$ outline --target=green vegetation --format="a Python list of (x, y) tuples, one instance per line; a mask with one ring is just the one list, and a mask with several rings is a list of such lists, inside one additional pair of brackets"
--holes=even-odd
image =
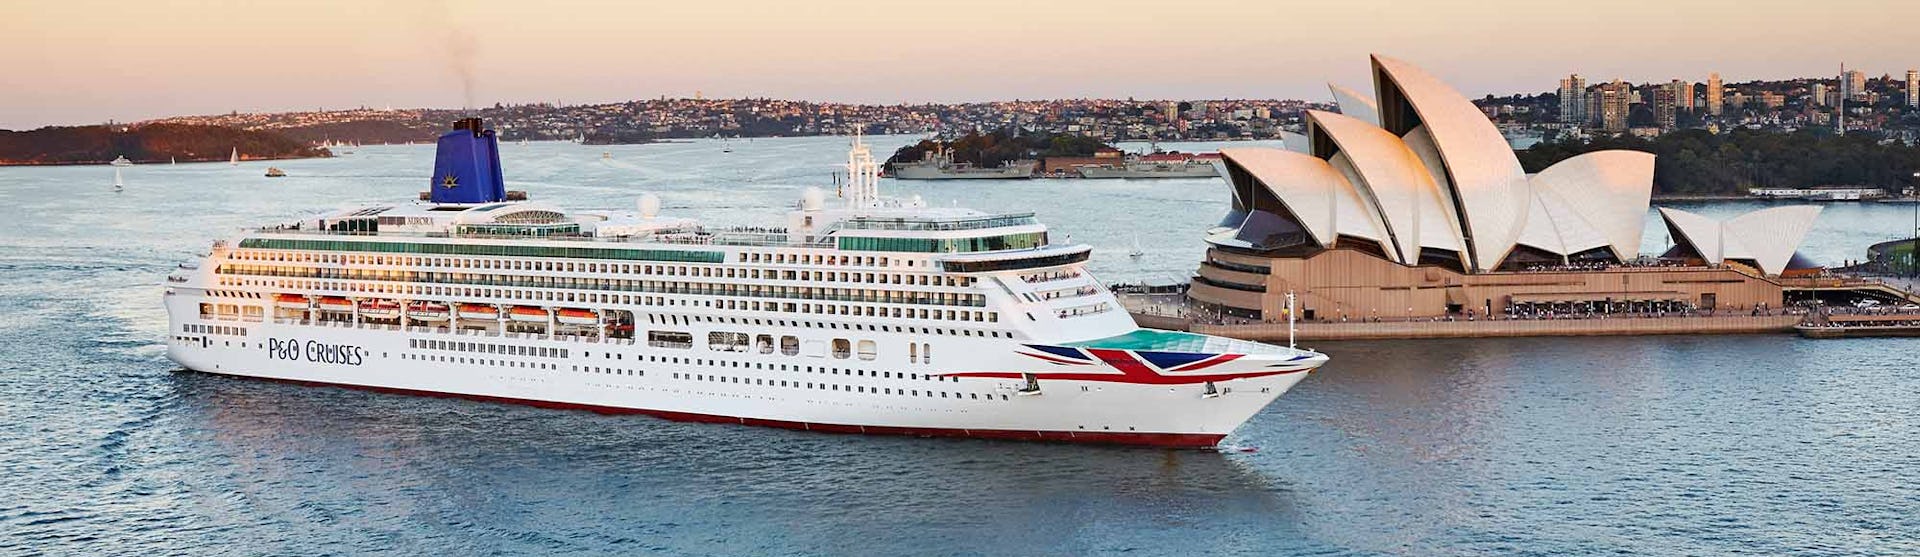
[(1580, 153), (1619, 149), (1656, 153), (1655, 194), (1743, 195), (1749, 187), (1800, 187), (1830, 185), (1878, 186), (1895, 192), (1914, 183), (1913, 173), (1920, 172), (1920, 148), (1895, 142), (1883, 145), (1875, 138), (1864, 135), (1838, 136), (1823, 128), (1786, 133), (1742, 129), (1718, 135), (1702, 130), (1682, 130), (1650, 140), (1627, 136), (1595, 139), (1589, 142), (1569, 141), (1544, 142), (1516, 153), (1529, 174)]
[(228, 127), (175, 124), (153, 124), (128, 128), (103, 126), (49, 127), (23, 132), (0, 130), (0, 165), (100, 164), (122, 156), (136, 162), (167, 162), (170, 158), (182, 161), (225, 161), (236, 148), (248, 159), (274, 158), (324, 157), (332, 155), (327, 150), (314, 148), (278, 133), (240, 130)]
[(916, 162), (922, 160), (927, 152), (942, 148), (951, 152), (955, 163), (964, 162), (987, 168), (997, 168), (1009, 161), (1034, 159), (1046, 157), (1091, 157), (1097, 150), (1113, 148), (1097, 139), (1077, 134), (1057, 133), (1032, 133), (1017, 135), (1005, 129), (985, 134), (970, 132), (964, 136), (947, 141), (927, 140), (900, 148), (887, 161), (888, 165), (898, 162)]

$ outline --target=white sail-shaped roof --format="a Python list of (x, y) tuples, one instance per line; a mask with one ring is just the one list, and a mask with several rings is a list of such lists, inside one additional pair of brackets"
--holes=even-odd
[(1493, 269), (1516, 242), (1530, 210), (1531, 197), (1523, 170), (1506, 140), (1478, 108), (1442, 81), (1408, 63), (1375, 54), (1373, 58), (1382, 127), (1402, 136), (1417, 127), (1424, 126), (1441, 158), (1451, 187), (1455, 190), (1473, 258), (1475, 269)]
[(1653, 154), (1634, 151), (1612, 150), (1586, 153), (1561, 161), (1529, 178), (1535, 192), (1558, 198), (1603, 235), (1618, 259), (1625, 261), (1637, 257), (1644, 225), (1644, 218), (1649, 206), (1655, 158)]
[(1319, 246), (1331, 246), (1341, 234), (1385, 243), (1385, 235), (1372, 216), (1376, 214), (1340, 170), (1327, 161), (1305, 154), (1273, 148), (1227, 148), (1220, 151), (1224, 160), (1244, 170), (1281, 200), (1288, 210)]
[(1329, 83), (1328, 85), (1341, 114), (1348, 116), (1375, 126), (1380, 124), (1378, 107), (1370, 95), (1365, 95), (1351, 89), (1338, 85)]
[(1809, 205), (1771, 208), (1755, 211), (1734, 218), (1725, 222), (1727, 236), (1735, 239), (1745, 250), (1746, 256), (1759, 264), (1762, 270), (1771, 275), (1777, 275), (1784, 271), (1807, 233), (1811, 230), (1821, 210), (1819, 206)]
[(1573, 203), (1550, 191), (1538, 188), (1532, 192), (1528, 216), (1515, 244), (1528, 246), (1565, 257), (1584, 251), (1609, 245), (1606, 236), (1573, 209)]
[(1350, 116), (1320, 111), (1308, 111), (1309, 134), (1326, 139), (1314, 142), (1320, 147), (1339, 150), (1334, 156), (1344, 157), (1351, 162), (1358, 176), (1351, 180), (1362, 197), (1369, 199), (1380, 214), (1383, 225), (1402, 263), (1417, 264), (1421, 247), (1434, 247), (1456, 251), (1462, 250), (1459, 232), (1444, 205), (1444, 193), (1434, 181), (1420, 157), (1399, 138), (1380, 128)]
[[(1459, 220), (1459, 214), (1452, 196), (1452, 189), (1438, 152), (1424, 126), (1408, 131), (1401, 139), (1420, 159), (1437, 187), (1431, 201), (1422, 197), (1421, 226), (1421, 241), (1423, 247), (1441, 248), (1457, 252), (1465, 262), (1467, 253), (1463, 236), (1464, 230)], [(1442, 240), (1451, 237), (1450, 241)]]
[(1663, 207), (1658, 210), (1669, 228), (1679, 235), (1707, 262), (1717, 265), (1727, 260), (1747, 260), (1756, 263), (1765, 274), (1777, 275), (1785, 270), (1800, 243), (1811, 229), (1821, 209), (1817, 206), (1791, 206), (1765, 209), (1748, 213), (1723, 221), (1681, 210)]

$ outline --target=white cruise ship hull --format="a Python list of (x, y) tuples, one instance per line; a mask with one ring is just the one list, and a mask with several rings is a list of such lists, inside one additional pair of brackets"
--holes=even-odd
[[(1085, 351), (1097, 354), (1069, 365), (1051, 361), (1059, 356), (1031, 350), (998, 359), (968, 352), (1011, 342), (941, 343), (935, 350), (974, 362), (995, 362), (971, 369), (872, 362), (816, 357), (650, 347), (643, 341), (548, 338), (535, 335), (455, 333), (442, 328), (256, 321), (198, 315), (199, 296), (169, 295), (170, 333), (167, 355), (187, 369), (216, 374), (616, 413), (639, 413), (673, 420), (743, 424), (829, 432), (1059, 441), (1189, 448), (1209, 448), (1295, 384), (1324, 359), (1304, 361), (1280, 371), (1268, 363), (1229, 362), (1206, 369), (1210, 382), (1168, 373), (1113, 370), (1098, 357), (1124, 351)], [(548, 356), (501, 355), (486, 348), (506, 345), (546, 349)], [(1038, 394), (1021, 393), (1028, 370), (1038, 378)]]

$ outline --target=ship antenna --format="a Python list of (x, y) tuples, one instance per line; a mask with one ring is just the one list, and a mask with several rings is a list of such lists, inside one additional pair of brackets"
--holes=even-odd
[(1288, 324), (1288, 337), (1289, 341), (1288, 346), (1291, 349), (1297, 349), (1296, 338), (1296, 324), (1295, 295), (1293, 291), (1289, 290), (1286, 296)]
[(846, 186), (848, 193), (848, 207), (853, 208), (865, 208), (876, 207), (880, 204), (878, 187), (879, 171), (871, 152), (863, 140), (863, 129), (856, 128), (847, 164), (848, 176)]

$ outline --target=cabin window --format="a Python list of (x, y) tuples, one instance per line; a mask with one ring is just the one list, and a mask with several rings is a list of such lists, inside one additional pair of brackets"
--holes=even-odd
[(871, 340), (860, 340), (857, 345), (857, 352), (859, 360), (870, 361), (877, 359), (877, 344)]

